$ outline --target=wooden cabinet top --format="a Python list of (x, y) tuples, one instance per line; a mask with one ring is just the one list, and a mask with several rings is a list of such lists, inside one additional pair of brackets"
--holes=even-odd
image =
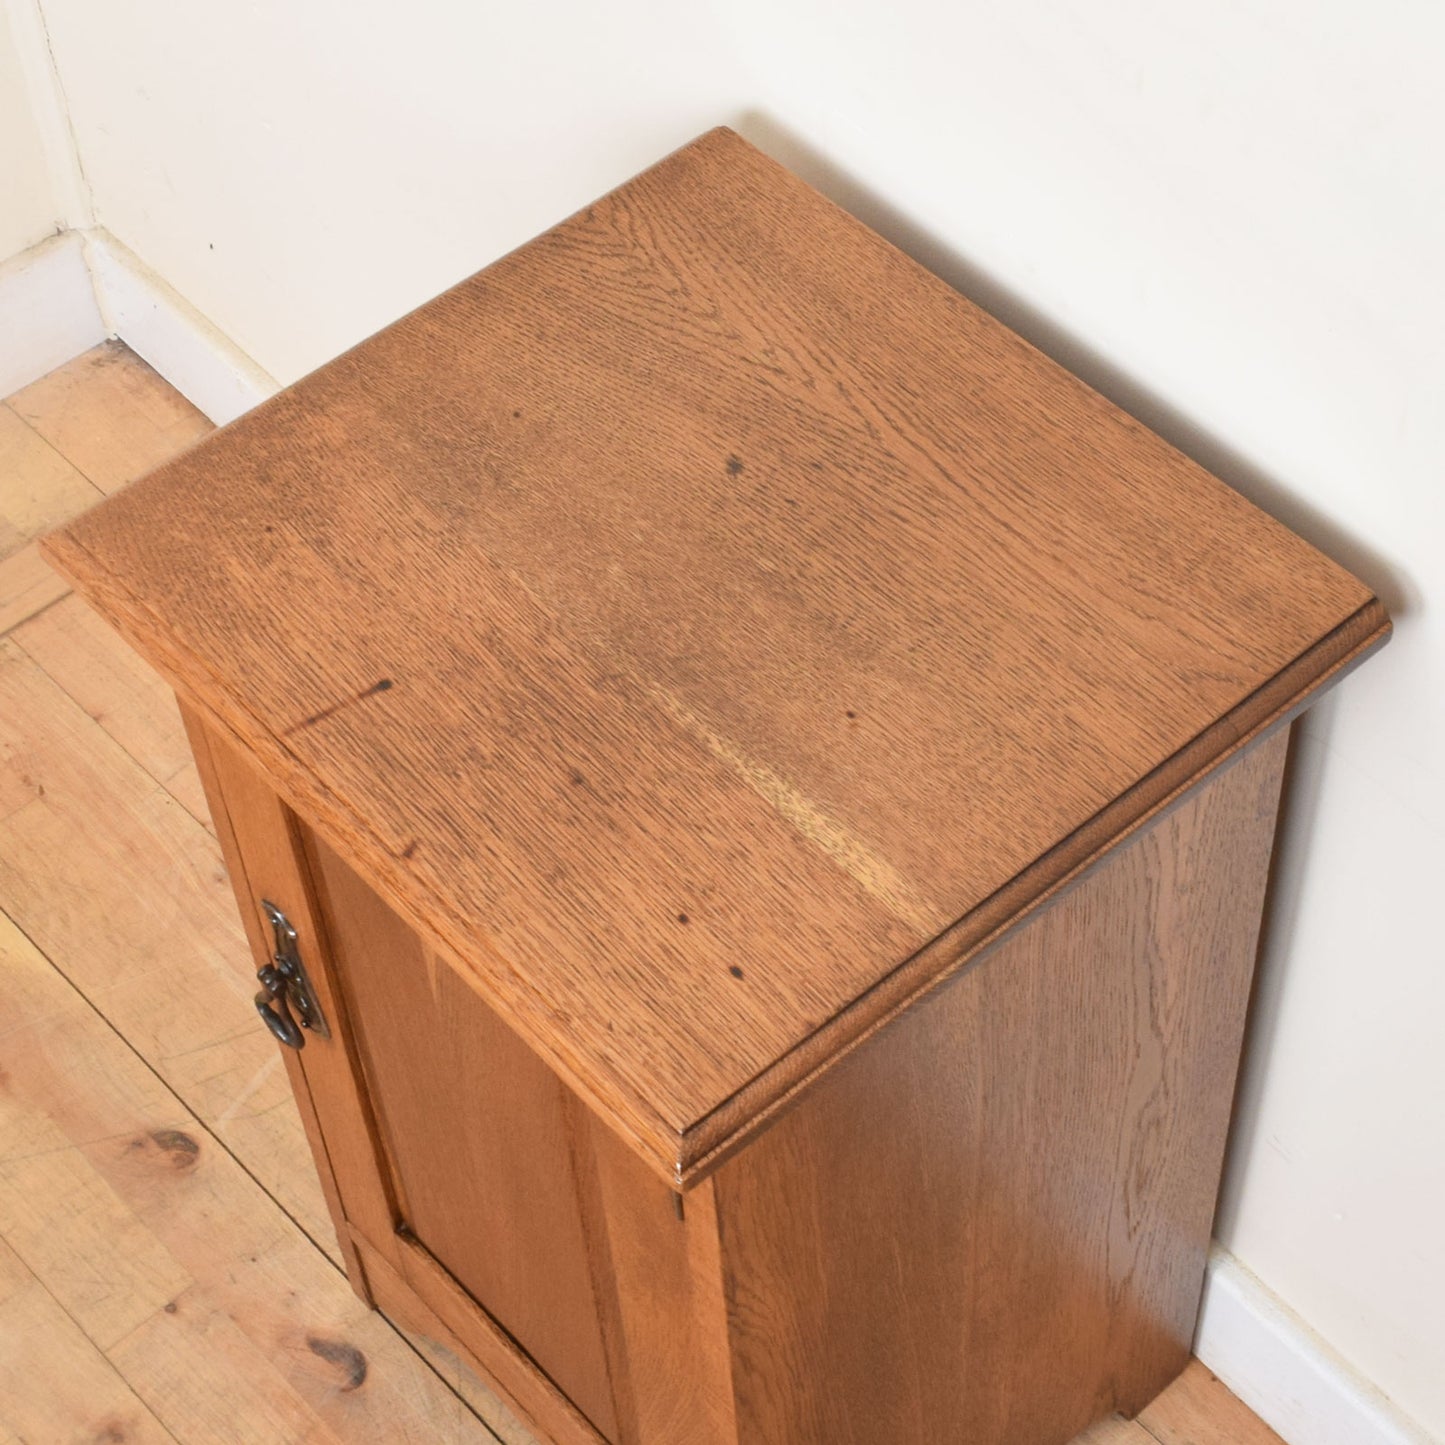
[(686, 1182), (840, 1053), (1247, 738), (1283, 716), (1388, 633), (1385, 612), (1362, 584), (730, 131), (710, 134), (277, 396), (51, 538), (50, 555), (134, 644), (238, 738), (282, 790), (568, 1079), (658, 1166)]

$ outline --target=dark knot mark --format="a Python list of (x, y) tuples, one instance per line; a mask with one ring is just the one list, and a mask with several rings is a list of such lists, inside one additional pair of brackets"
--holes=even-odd
[(735, 477), (744, 471), (744, 464), (740, 458), (735, 455), (730, 455), (727, 459), (726, 464), (726, 468), (729, 475)]
[(367, 698), (388, 690), (395, 686), (391, 678), (382, 678), (372, 685), (351, 696), (338, 701), (284, 730), (285, 735), (316, 724), (329, 718), (341, 710)]
[(368, 1365), (365, 1355), (356, 1347), (346, 1342), (308, 1335), (306, 1339), (307, 1347), (317, 1356), (337, 1369), (342, 1381), (340, 1387), (343, 1392), (355, 1391), (366, 1381)]
[(731, 965), (728, 970), (733, 977), (740, 979), (744, 978), (744, 971), (739, 965)]
[(94, 1445), (124, 1445), (130, 1438), (122, 1421), (114, 1419), (108, 1419), (100, 1422), (91, 1438)]
[(131, 1141), (128, 1147), (133, 1151), (150, 1152), (152, 1147), (159, 1152), (173, 1169), (180, 1172), (193, 1168), (198, 1161), (200, 1146), (197, 1140), (187, 1133), (179, 1130), (164, 1129), (152, 1131)]
[(418, 846), (418, 840), (413, 838), (402, 851), (400, 856), (405, 859), (411, 858), (415, 853)]

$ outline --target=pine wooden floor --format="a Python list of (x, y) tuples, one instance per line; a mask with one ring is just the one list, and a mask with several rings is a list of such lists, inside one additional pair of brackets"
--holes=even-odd
[[(32, 539), (206, 433), (208, 422), (126, 349), (112, 342), (76, 359), (0, 406), (0, 1445), (80, 1441), (247, 1445), (530, 1442), (532, 1438), (451, 1354), (364, 1311), (343, 1280), (325, 1208), (275, 1048), (251, 1010), (251, 965), (175, 706), (167, 690), (41, 563)], [(1103, 1421), (1074, 1445), (1280, 1445), (1280, 1441), (1197, 1363), (1135, 1422)]]

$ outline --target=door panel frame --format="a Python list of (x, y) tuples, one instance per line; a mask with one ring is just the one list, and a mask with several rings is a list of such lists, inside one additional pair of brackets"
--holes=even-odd
[(272, 945), (260, 906), (264, 897), (282, 909), (296, 930), (298, 948), (331, 1038), (309, 1035), (302, 1051), (278, 1046), (288, 1072), (353, 1289), (369, 1305), (374, 1303), (363, 1262), (353, 1243), (351, 1227), (358, 1229), (381, 1256), (397, 1267), (396, 1206), (378, 1160), (373, 1119), (333, 974), (310, 876), (305, 866), (294, 816), (220, 726), (180, 698), (180, 708), (257, 968), (271, 961)]

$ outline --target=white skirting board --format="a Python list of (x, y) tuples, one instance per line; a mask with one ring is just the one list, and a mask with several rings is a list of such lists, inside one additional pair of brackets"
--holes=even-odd
[(212, 421), (222, 426), (280, 390), (279, 384), (157, 275), (102, 228), (86, 232), (85, 248), (100, 305), (110, 334), (121, 339)]
[(0, 397), (6, 397), (104, 339), (108, 333), (98, 306), (80, 233), (71, 231), (55, 235), (0, 265)]
[(1440, 1445), (1359, 1375), (1234, 1257), (1216, 1246), (1211, 1254), (1195, 1347), (1198, 1358), (1290, 1445)]
[(0, 397), (6, 396), (110, 336), (121, 339), (214, 422), (224, 425), (279, 390), (279, 384), (112, 236), (100, 228), (66, 231), (0, 265)]

